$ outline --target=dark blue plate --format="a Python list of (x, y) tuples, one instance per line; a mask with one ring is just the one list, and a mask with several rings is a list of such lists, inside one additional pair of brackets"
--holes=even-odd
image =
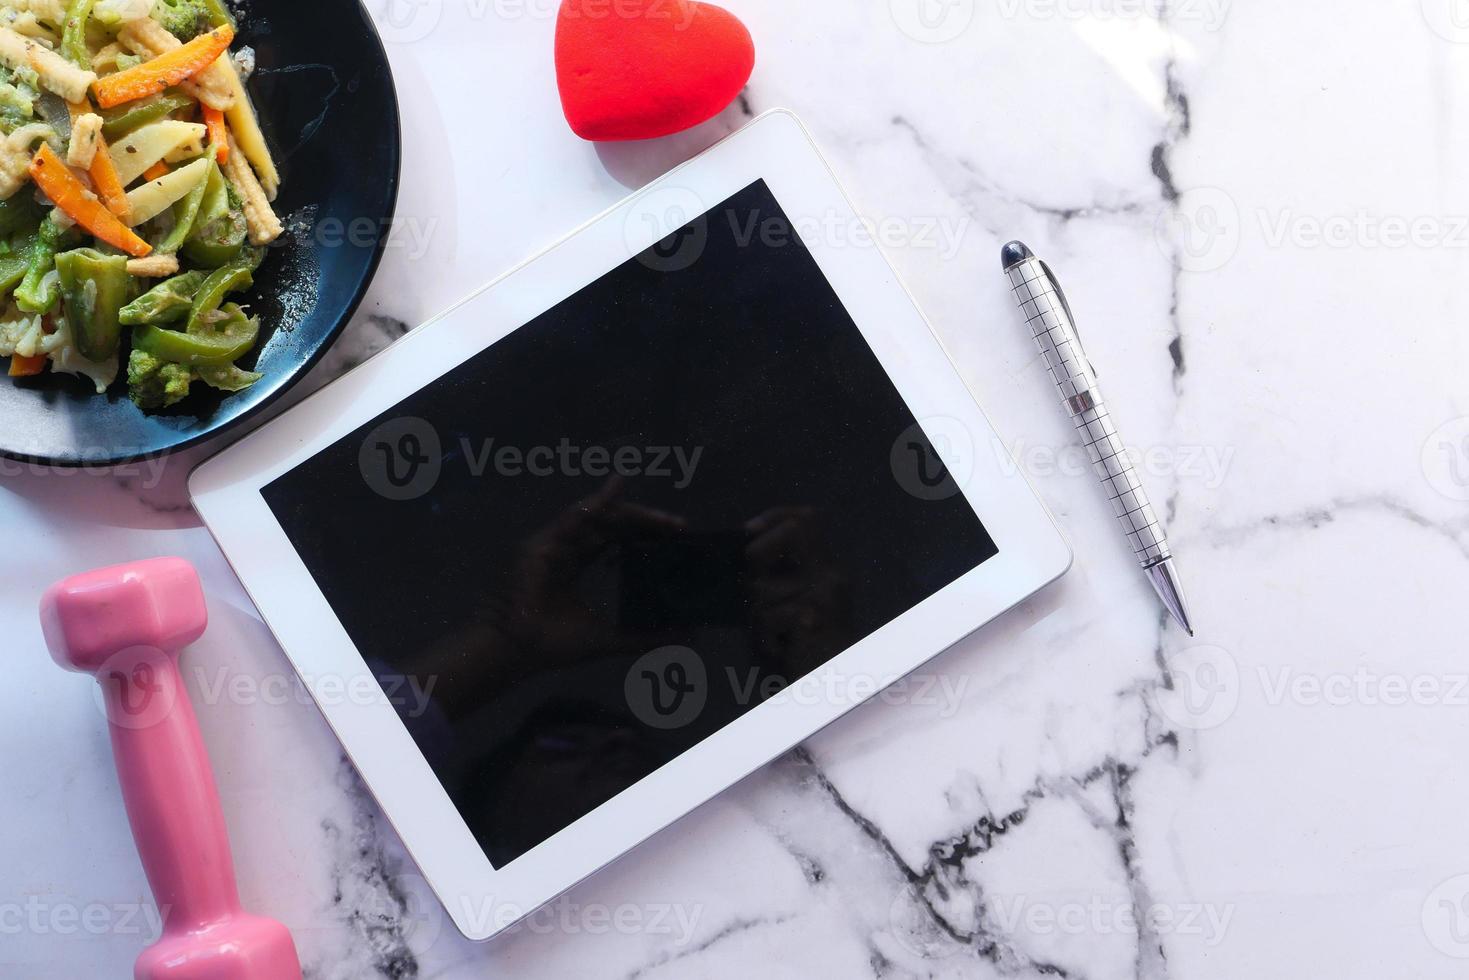
[(48, 372), (33, 379), (11, 379), (0, 369), (0, 454), (33, 462), (71, 466), (115, 464), (174, 451), (219, 433), (286, 392), (329, 347), (359, 305), (381, 257), (397, 197), (401, 150), (397, 100), (387, 58), (375, 29), (359, 0), (250, 0), (236, 44), (254, 47), (258, 68), (248, 87), (283, 177), (275, 208), (288, 228), (257, 272), (253, 290), (237, 299), (262, 318), (262, 342), (257, 353), (240, 362), (265, 376), (240, 394), (224, 394), (196, 381), (188, 398), (161, 414), (145, 415), (127, 397), (124, 367), (107, 393), (99, 396), (87, 380)]

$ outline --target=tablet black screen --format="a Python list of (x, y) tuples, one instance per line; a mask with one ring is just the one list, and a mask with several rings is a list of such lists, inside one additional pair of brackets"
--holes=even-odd
[(991, 538), (946, 475), (911, 414), (764, 182), (756, 182), (262, 489), (264, 498), (494, 865), (511, 861), (995, 554)]

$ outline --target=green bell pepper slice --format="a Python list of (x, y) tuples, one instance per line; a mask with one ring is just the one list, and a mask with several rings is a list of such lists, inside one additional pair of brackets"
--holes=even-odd
[(217, 389), (228, 392), (238, 392), (254, 384), (264, 376), (260, 373), (244, 370), (231, 363), (203, 364), (195, 369), (200, 380)]
[(0, 299), (8, 294), (23, 279), (29, 263), (27, 258), (24, 254), (10, 256), (0, 259)]
[(210, 273), (194, 296), (188, 318), (187, 332), (193, 334), (207, 325), (209, 318), (219, 309), (225, 297), (232, 292), (249, 288), (253, 283), (253, 273), (264, 258), (264, 249), (257, 247), (244, 249), (230, 262)]
[(194, 99), (176, 88), (170, 88), (161, 93), (144, 99), (126, 103), (112, 108), (101, 110), (100, 114), (103, 120), (102, 133), (105, 139), (110, 142), (128, 134), (146, 124), (156, 121), (194, 104)]
[(211, 160), (206, 178), (194, 187), (183, 199), (173, 206), (172, 210), (174, 221), (173, 227), (155, 247), (156, 252), (167, 254), (176, 253), (194, 230), (200, 210), (207, 193), (209, 182), (218, 175), (222, 179), (217, 163)]
[(54, 265), (57, 254), (71, 239), (71, 232), (60, 227), (48, 215), (41, 223), (34, 243), (30, 249), (26, 273), (14, 293), (15, 302), (22, 311), (33, 314), (46, 313), (54, 306), (60, 295), (60, 284), (55, 278), (47, 278)]
[(100, 361), (112, 356), (118, 349), (121, 333), (119, 313), (128, 296), (132, 281), (126, 270), (126, 257), (121, 255), (105, 255), (92, 248), (82, 248), (56, 255), (55, 260), (63, 306), (78, 351), (89, 360)]
[(120, 322), (128, 327), (144, 324), (165, 324), (184, 319), (190, 311), (193, 299), (208, 276), (207, 272), (195, 270), (166, 279), (123, 307), (119, 315)]
[(233, 194), (229, 183), (217, 167), (211, 173), (191, 232), (179, 253), (193, 264), (213, 268), (221, 267), (233, 261), (239, 255), (248, 233), (242, 205)]
[(66, 10), (65, 22), (60, 47), (60, 54), (73, 63), (87, 70), (91, 70), (91, 61), (86, 42), (86, 27), (96, 0), (71, 0)]
[(250, 351), (258, 337), (259, 319), (247, 317), (237, 304), (229, 303), (219, 309), (225, 316), (217, 321), (205, 324), (196, 332), (185, 333), (148, 324), (136, 327), (133, 332), (133, 346), (162, 360), (191, 366), (228, 364)]
[(8, 199), (0, 202), (0, 236), (10, 236), (17, 232), (35, 233), (46, 213), (45, 208), (36, 201), (34, 194), (18, 192)]
[(31, 251), (34, 247), (37, 235), (34, 231), (28, 236), (16, 236), (5, 243), (5, 254), (0, 260), (0, 302), (5, 298), (22, 280), (29, 267)]

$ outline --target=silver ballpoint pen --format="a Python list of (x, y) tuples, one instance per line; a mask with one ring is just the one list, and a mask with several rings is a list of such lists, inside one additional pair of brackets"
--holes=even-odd
[(1195, 634), (1168, 541), (1102, 399), (1095, 371), (1084, 352), (1071, 309), (1053, 272), (1022, 243), (1014, 240), (1002, 247), (1002, 264), (1016, 300), (1061, 393), (1063, 402), (1077, 429), (1083, 435), (1087, 451), (1143, 571), (1170, 613), (1191, 637)]

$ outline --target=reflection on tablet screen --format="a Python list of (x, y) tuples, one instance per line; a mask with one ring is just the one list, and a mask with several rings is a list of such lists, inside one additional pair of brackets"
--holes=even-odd
[(997, 553), (992, 542), (765, 184), (758, 181), (262, 489), (267, 503), (495, 867), (506, 864)]

